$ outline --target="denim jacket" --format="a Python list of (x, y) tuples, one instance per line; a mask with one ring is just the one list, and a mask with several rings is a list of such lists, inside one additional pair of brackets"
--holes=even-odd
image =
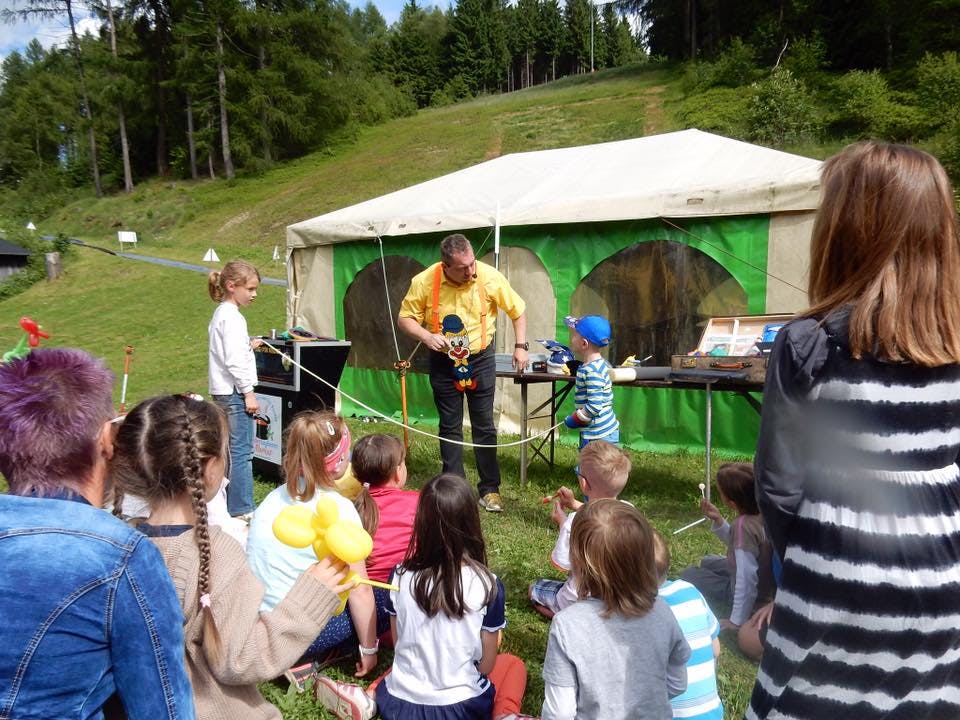
[(194, 716), (192, 693), (184, 665), (183, 615), (171, 581), (158, 550), (145, 536), (76, 496), (60, 499), (0, 495), (0, 626), (4, 637), (0, 647), (0, 720), (20, 718), (58, 718), (74, 720), (103, 717), (102, 706), (116, 692), (130, 720), (192, 720)]

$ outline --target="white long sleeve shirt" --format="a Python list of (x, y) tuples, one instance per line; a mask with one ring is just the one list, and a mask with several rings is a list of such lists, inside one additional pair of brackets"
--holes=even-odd
[(235, 390), (242, 394), (252, 391), (257, 382), (256, 364), (248, 333), (246, 321), (235, 304), (227, 302), (221, 302), (215, 311), (208, 327), (209, 341), (209, 381), (208, 390), (211, 395), (231, 395)]

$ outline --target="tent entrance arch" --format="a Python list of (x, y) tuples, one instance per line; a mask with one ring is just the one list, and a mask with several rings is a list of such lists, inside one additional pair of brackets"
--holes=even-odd
[(602, 261), (582, 279), (571, 297), (570, 307), (572, 315), (601, 314), (610, 320), (613, 331), (610, 345), (604, 353), (610, 363), (616, 365), (630, 354), (639, 360), (651, 356), (648, 365), (669, 365), (671, 355), (696, 347), (706, 320), (719, 315), (739, 315), (747, 313), (747, 293), (732, 274), (712, 257), (689, 245), (671, 240), (651, 240), (630, 245)]

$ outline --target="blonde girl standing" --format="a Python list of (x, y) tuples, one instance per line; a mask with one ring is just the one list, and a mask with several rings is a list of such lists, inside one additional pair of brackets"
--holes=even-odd
[(257, 382), (256, 366), (253, 351), (261, 342), (249, 338), (245, 317), (240, 313), (240, 308), (249, 306), (256, 298), (260, 279), (259, 271), (251, 264), (241, 259), (227, 262), (222, 271), (212, 271), (208, 277), (208, 291), (212, 300), (219, 303), (208, 326), (209, 344), (209, 393), (226, 414), (230, 430), (227, 505), (231, 516), (248, 519), (254, 508), (252, 463), (253, 447), (253, 416), (259, 409), (254, 387)]
[(216, 494), (223, 478), (227, 433), (225, 418), (216, 405), (184, 396), (162, 396), (142, 402), (129, 413), (118, 431), (109, 473), (118, 494), (133, 492), (146, 500), (151, 510), (147, 520), (138, 526), (160, 549), (183, 609), (186, 663), (193, 687), (197, 716), (200, 720), (280, 719), (281, 713), (261, 696), (255, 684), (276, 677), (294, 662), (326, 624), (339, 605), (338, 593), (346, 590), (344, 564), (328, 559), (313, 563), (271, 613), (260, 613), (263, 585), (250, 573), (242, 547), (218, 527), (208, 527), (206, 503)]

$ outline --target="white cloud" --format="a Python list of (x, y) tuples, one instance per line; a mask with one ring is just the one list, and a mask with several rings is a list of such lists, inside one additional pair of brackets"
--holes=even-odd
[[(0, 58), (16, 50), (22, 51), (31, 40), (35, 38), (46, 48), (56, 45), (62, 46), (68, 40), (70, 33), (68, 20), (65, 13), (60, 17), (42, 20), (35, 19), (12, 23), (0, 23)], [(81, 36), (88, 31), (94, 34), (99, 32), (100, 21), (91, 13), (84, 9), (79, 9), (75, 6), (74, 14), (77, 33)], [(20, 9), (26, 5), (22, 1), (0, 0), (0, 9)]]

